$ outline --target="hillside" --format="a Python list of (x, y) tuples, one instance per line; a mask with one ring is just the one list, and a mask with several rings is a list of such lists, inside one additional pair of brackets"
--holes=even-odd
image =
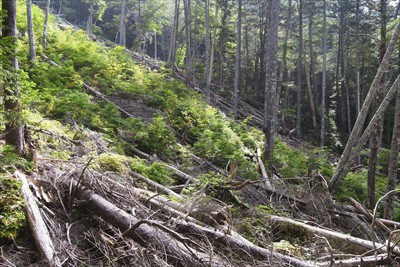
[[(21, 36), (19, 41), (20, 78), (26, 139), (30, 158), (19, 158), (10, 146), (0, 143), (0, 220), (1, 266), (147, 266), (369, 266), (395, 264), (400, 254), (396, 229), (399, 223), (369, 218), (369, 212), (339, 203), (350, 196), (360, 197), (360, 172), (354, 172), (340, 194), (333, 199), (325, 186), (333, 171), (330, 152), (297, 140), (281, 137), (276, 138), (276, 152), (272, 161), (264, 162), (260, 156), (265, 136), (257, 127), (258, 111), (242, 103), (243, 120), (236, 122), (230, 118), (229, 101), (213, 92), (214, 108), (206, 102), (201, 88), (187, 88), (177, 73), (142, 56), (142, 60), (121, 46), (108, 47), (90, 38), (82, 31), (58, 22), (52, 16), (47, 47), (38, 49), (39, 57), (33, 65), (28, 60), (27, 36)], [(26, 203), (19, 191), (21, 186), (24, 182), (23, 193), (33, 192), (30, 205), (40, 207), (37, 216), (43, 219), (46, 232), (35, 232), (39, 219), (24, 215), (23, 207)], [(35, 28), (39, 29), (43, 22), (42, 11), (35, 7)], [(22, 5), (18, 9), (20, 32), (26, 28)], [(1, 112), (2, 132), (7, 116)]]

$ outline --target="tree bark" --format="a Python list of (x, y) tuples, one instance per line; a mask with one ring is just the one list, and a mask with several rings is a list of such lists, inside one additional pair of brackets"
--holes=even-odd
[(120, 23), (119, 28), (119, 39), (118, 44), (122, 46), (126, 46), (126, 0), (122, 0), (121, 5)]
[(177, 36), (179, 25), (180, 4), (180, 0), (175, 0), (174, 3), (174, 11), (175, 9), (174, 16), (174, 20), (172, 36), (171, 38), (169, 50), (167, 62), (167, 65), (172, 67), (175, 66), (176, 56), (176, 50)]
[[(392, 136), (391, 146), (390, 151), (388, 173), (387, 190), (385, 191), (389, 192), (395, 189), (396, 185), (396, 181), (398, 170), (398, 155), (400, 148), (400, 93), (398, 90), (396, 97), (395, 115)], [(387, 198), (385, 202), (384, 218), (392, 221), (394, 205), (395, 194), (390, 194)]]
[(50, 0), (46, 0), (45, 11), (44, 25), (43, 34), (43, 49), (46, 49), (47, 45), (47, 35), (48, 25), (48, 21), (50, 10)]
[(299, 5), (298, 9), (299, 15), (299, 27), (298, 32), (299, 30), (298, 45), (298, 55), (297, 78), (297, 87), (296, 108), (296, 134), (297, 138), (301, 138), (301, 122), (302, 114), (301, 110), (302, 100), (302, 80), (303, 58), (303, 0), (299, 0)]
[(29, 43), (29, 55), (31, 63), (34, 63), (36, 60), (36, 54), (34, 37), (34, 33), (32, 17), (32, 0), (26, 0), (27, 16), (28, 35)]
[(326, 107), (326, 82), (327, 60), (326, 61), (327, 54), (327, 21), (326, 17), (327, 15), (326, 0), (324, 0), (323, 3), (323, 56), (322, 69), (321, 102), (321, 121), (320, 142), (320, 146), (324, 146), (325, 144), (325, 127)]
[(209, 17), (210, 5), (209, 0), (205, 0), (205, 32), (206, 30), (205, 37), (205, 60), (206, 70), (205, 74), (206, 86), (206, 98), (209, 103), (210, 101), (210, 96), (211, 80), (207, 79), (210, 77), (210, 51), (211, 48), (210, 33)]
[(186, 47), (185, 60), (185, 73), (186, 77), (185, 79), (186, 85), (190, 87), (192, 83), (192, 53), (191, 22), (191, 11), (190, 4), (191, 0), (184, 0), (184, 6), (185, 36)]
[(234, 94), (233, 92), (234, 98), (233, 104), (234, 108), (234, 120), (238, 120), (238, 110), (239, 88), (240, 84), (241, 66), (241, 40), (242, 8), (242, 0), (237, 0), (238, 6), (238, 16), (237, 27), (236, 44), (236, 48), (235, 67), (234, 88)]
[(276, 131), (277, 103), (277, 86), (278, 44), (279, 11), (280, 7), (280, 0), (276, 0), (271, 2), (269, 17), (269, 27), (267, 39), (267, 50), (265, 51), (266, 55), (266, 78), (264, 100), (264, 129), (263, 129), (265, 136), (264, 159), (268, 159), (272, 158), (274, 150), (274, 139)]
[(1, 38), (7, 40), (7, 46), (2, 47), (2, 50), (4, 58), (3, 67), (7, 72), (5, 79), (4, 94), (4, 105), (6, 113), (6, 117), (7, 121), (5, 129), (5, 134), (6, 144), (12, 145), (19, 155), (24, 155), (24, 139), (23, 124), (20, 113), (22, 109), (20, 99), (20, 88), (18, 74), (18, 69), (19, 69), (17, 57), (17, 38), (16, 15), (16, 0), (2, 0), (3, 21), (2, 34)]

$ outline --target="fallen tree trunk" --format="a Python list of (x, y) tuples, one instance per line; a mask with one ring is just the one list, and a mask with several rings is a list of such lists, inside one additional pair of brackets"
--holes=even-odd
[(261, 247), (257, 246), (238, 234), (232, 231), (232, 235), (228, 235), (224, 233), (219, 231), (215, 231), (208, 228), (204, 227), (191, 223), (186, 222), (182, 220), (173, 220), (179, 232), (190, 233), (194, 233), (206, 236), (208, 238), (225, 246), (231, 247), (237, 250), (239, 249), (244, 251), (249, 254), (254, 258), (262, 260), (269, 259), (273, 258), (283, 262), (291, 266), (304, 267), (311, 267), (316, 265), (298, 259), (275, 252)]
[(388, 258), (387, 254), (382, 254), (375, 256), (361, 257), (357, 257), (344, 260), (335, 260), (328, 262), (318, 264), (318, 266), (335, 267), (356, 267), (360, 266), (365, 267), (373, 267), (381, 265), (390, 265), (390, 264), (392, 260)]
[[(165, 251), (168, 256), (168, 261), (178, 266), (200, 266), (204, 265), (211, 266), (223, 266), (227, 265), (223, 261), (216, 257), (189, 247), (188, 245), (178, 240), (161, 230), (144, 223), (140, 220), (117, 207), (100, 196), (86, 189), (78, 187), (77, 190), (77, 197), (86, 202), (88, 208), (94, 213), (126, 234), (142, 246), (154, 249), (160, 251)], [(139, 225), (132, 231), (128, 231), (134, 225)]]
[(17, 178), (22, 182), (21, 190), (25, 203), (24, 205), (26, 217), (33, 237), (38, 251), (43, 259), (47, 262), (49, 266), (54, 267), (62, 266), (58, 258), (53, 244), (39, 209), (36, 203), (36, 200), (33, 194), (29, 188), (28, 182), (24, 174), (17, 171), (13, 174)]
[[(276, 216), (270, 216), (271, 222), (275, 224), (279, 227), (288, 229), (292, 228), (297, 229), (301, 229), (307, 233), (320, 235), (325, 237), (333, 244), (338, 242), (341, 247), (344, 245), (353, 245), (349, 249), (353, 253), (356, 251), (360, 251), (362, 254), (368, 250), (375, 250), (382, 253), (387, 253), (387, 245), (383, 244), (366, 240), (341, 233), (312, 226), (306, 224), (301, 222), (296, 221), (292, 219)], [(399, 247), (395, 247), (392, 251), (395, 255), (400, 255), (400, 251)]]

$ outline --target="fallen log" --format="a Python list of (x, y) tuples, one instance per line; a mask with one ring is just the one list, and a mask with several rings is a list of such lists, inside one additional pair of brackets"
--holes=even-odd
[(222, 232), (218, 231), (211, 230), (208, 228), (200, 226), (196, 224), (186, 222), (182, 220), (173, 220), (177, 228), (180, 233), (196, 233), (202, 236), (206, 236), (207, 238), (225, 246), (228, 246), (233, 248), (242, 250), (249, 254), (253, 257), (260, 260), (264, 260), (273, 258), (283, 262), (291, 266), (300, 267), (312, 267), (316, 265), (303, 261), (296, 258), (285, 255), (257, 246), (246, 239), (240, 235), (232, 231), (232, 235), (228, 235)]
[[(332, 246), (339, 243), (340, 246), (346, 245), (346, 244), (350, 246), (349, 250), (353, 253), (356, 251), (363, 253), (369, 250), (375, 250), (381, 253), (387, 253), (387, 245), (355, 237), (341, 233), (308, 225), (304, 223), (296, 221), (292, 219), (278, 216), (270, 216), (271, 222), (278, 227), (297, 229), (301, 229), (307, 233), (314, 235), (315, 234), (326, 237), (330, 241)], [(396, 247), (391, 250), (395, 255), (400, 255), (400, 247)]]
[(52, 267), (56, 267), (61, 266), (60, 261), (56, 253), (54, 246), (39, 209), (36, 203), (36, 200), (33, 194), (29, 188), (29, 185), (27, 179), (24, 174), (18, 171), (14, 171), (14, 176), (22, 182), (21, 190), (23, 197), (25, 201), (24, 207), (27, 221), (36, 245), (36, 247), (44, 261), (46, 261), (48, 265)]
[[(212, 255), (210, 255), (190, 247), (185, 243), (176, 239), (158, 228), (153, 227), (148, 224), (141, 223), (142, 220), (140, 220), (117, 207), (97, 194), (86, 189), (79, 187), (77, 189), (77, 197), (80, 199), (85, 201), (88, 209), (109, 223), (123, 232), (128, 236), (141, 245), (145, 247), (151, 248), (157, 251), (165, 251), (168, 256), (168, 261), (177, 266), (200, 266), (204, 265), (211, 266), (226, 266), (226, 263), (220, 259)], [(134, 225), (139, 225), (132, 231), (128, 231)]]
[(182, 199), (182, 196), (176, 193), (170, 189), (147, 178), (135, 172), (129, 171), (129, 175), (134, 178), (137, 178), (144, 182), (149, 186), (153, 187), (158, 191), (174, 197), (178, 199)]
[(356, 267), (360, 266), (365, 267), (373, 267), (383, 265), (390, 265), (392, 261), (390, 258), (388, 258), (387, 254), (380, 254), (380, 255), (364, 257), (357, 257), (344, 260), (335, 260), (323, 263), (318, 264), (318, 266), (335, 267)]

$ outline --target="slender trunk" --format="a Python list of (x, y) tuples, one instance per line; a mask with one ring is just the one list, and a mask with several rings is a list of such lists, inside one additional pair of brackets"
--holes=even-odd
[(158, 57), (157, 53), (158, 55), (157, 46), (157, 33), (155, 29), (154, 31), (154, 59), (158, 60), (157, 59)]
[[(382, 131), (383, 127), (383, 117), (377, 123), (372, 133), (370, 141), (370, 151), (368, 171), (368, 191), (366, 205), (367, 208), (372, 208), (375, 204), (375, 179), (378, 162), (378, 155), (381, 142)], [(386, 26), (387, 22), (386, 9), (386, 0), (381, 0), (381, 29), (380, 52), (380, 62), (383, 58), (386, 50)], [(376, 103), (381, 103), (384, 97), (386, 89), (386, 76), (385, 73), (382, 77), (380, 84), (380, 90), (378, 90), (376, 97)]]
[(29, 54), (30, 60), (33, 64), (36, 60), (36, 52), (35, 47), (34, 34), (32, 16), (32, 0), (26, 0), (27, 14), (28, 35), (29, 41)]
[(266, 50), (266, 81), (265, 85), (264, 108), (264, 129), (265, 139), (264, 158), (269, 159), (273, 156), (274, 148), (274, 138), (276, 130), (277, 104), (276, 105), (277, 81), (277, 70), (278, 38), (279, 16), (280, 0), (276, 0), (271, 3), (269, 19), (269, 27), (267, 41), (268, 52)]
[(16, 0), (2, 0), (2, 10), (4, 15), (2, 18), (3, 21), (2, 34), (1, 38), (7, 38), (11, 39), (7, 42), (7, 46), (1, 49), (4, 57), (3, 66), (7, 74), (5, 78), (4, 89), (4, 106), (6, 113), (7, 122), (5, 126), (5, 134), (6, 144), (12, 145), (19, 155), (24, 155), (24, 135), (21, 116), (20, 88), (18, 74), (17, 45), (16, 7)]
[(90, 35), (92, 34), (93, 18), (94, 6), (93, 1), (90, 1), (89, 6), (89, 13), (87, 21), (87, 34)]
[(326, 107), (326, 78), (327, 64), (326, 60), (327, 54), (327, 24), (326, 15), (327, 17), (326, 10), (326, 0), (324, 0), (323, 3), (323, 47), (322, 78), (321, 99), (321, 126), (320, 141), (320, 145), (323, 146), (325, 145), (325, 127)]
[(242, 0), (238, 0), (238, 12), (237, 31), (237, 35), (236, 56), (235, 67), (234, 88), (234, 119), (237, 120), (238, 118), (238, 108), (239, 88), (240, 71), (241, 57), (241, 26)]
[(46, 0), (45, 11), (44, 25), (43, 34), (43, 48), (45, 51), (47, 44), (47, 37), (48, 23), (48, 19), (50, 11), (50, 0)]
[(118, 44), (122, 46), (126, 46), (126, 0), (122, 0), (121, 7), (120, 21), (119, 30), (119, 42)]
[(313, 41), (313, 11), (312, 11), (309, 18), (309, 40), (310, 64), (309, 68), (310, 72), (309, 76), (310, 78), (310, 104), (312, 113), (313, 127), (316, 128), (317, 126), (317, 122), (315, 104), (315, 100), (317, 95), (316, 88), (316, 83), (315, 62), (314, 52)]
[(210, 82), (212, 82), (208, 79), (210, 76), (210, 32), (209, 17), (209, 13), (210, 5), (209, 0), (205, 0), (205, 25), (206, 29), (205, 38), (205, 51), (206, 71), (205, 75), (206, 83), (206, 98), (209, 103), (210, 101)]
[(180, 0), (176, 0), (174, 1), (175, 5), (174, 9), (175, 7), (174, 23), (172, 35), (170, 45), (168, 56), (167, 65), (169, 66), (173, 66), (175, 65), (176, 57), (176, 51), (177, 35), (179, 26)]
[[(398, 164), (398, 155), (400, 148), (400, 91), (397, 92), (396, 100), (395, 115), (393, 129), (390, 154), (389, 160), (388, 177), (387, 188), (387, 192), (394, 190), (396, 186), (396, 181), (398, 170), (397, 172)], [(394, 205), (395, 197), (396, 195), (392, 194), (387, 197), (385, 204), (384, 218), (392, 221)]]
[(302, 14), (303, 10), (303, 0), (299, 0), (299, 29), (298, 50), (298, 60), (297, 81), (297, 88), (296, 109), (296, 134), (297, 138), (301, 138), (301, 122), (302, 114), (301, 110), (302, 94), (302, 80), (303, 58), (303, 50), (302, 52), (303, 46), (303, 21), (302, 23), (303, 18)]
[(227, 35), (227, 29), (226, 29), (228, 22), (228, 11), (229, 13), (228, 6), (228, 0), (223, 0), (223, 5), (222, 10), (223, 13), (221, 23), (220, 40), (219, 47), (220, 45), (219, 54), (220, 54), (219, 59), (219, 81), (221, 86), (224, 86), (225, 80), (224, 70), (225, 64), (226, 41)]
[(365, 99), (362, 107), (353, 128), (340, 159), (338, 163), (337, 167), (333, 176), (330, 183), (330, 190), (333, 192), (337, 191), (341, 184), (349, 169), (344, 167), (352, 154), (353, 147), (356, 145), (359, 140), (360, 134), (363, 129), (364, 124), (370, 107), (376, 93), (379, 90), (381, 81), (384, 74), (387, 70), (389, 66), (389, 60), (393, 52), (396, 43), (400, 34), (400, 23), (397, 23), (395, 30), (389, 43), (382, 61), (379, 67)]
[[(217, 27), (214, 27), (212, 38), (210, 42), (211, 47), (209, 63), (210, 65), (210, 70), (207, 77), (206, 77), (208, 85), (209, 83), (210, 85), (210, 91), (211, 89), (211, 85), (213, 74), (213, 70), (214, 56), (216, 40), (217, 31)], [(215, 14), (215, 18), (219, 17), (218, 16), (218, 5), (216, 8)]]
[(316, 112), (315, 106), (314, 103), (314, 98), (313, 93), (311, 80), (310, 67), (305, 58), (304, 60), (304, 64), (306, 77), (307, 87), (309, 98), (311, 115), (312, 119), (313, 127), (315, 128), (317, 127)]
[[(291, 26), (292, 12), (292, 0), (289, 0), (288, 5), (288, 11), (286, 20), (285, 25), (285, 33), (282, 58), (280, 70), (279, 79), (282, 82), (278, 84), (277, 99), (277, 103), (279, 106), (279, 103), (284, 85), (286, 86), (285, 89), (285, 95), (284, 99), (286, 100), (288, 95), (289, 87), (287, 86), (286, 85), (288, 81), (287, 59), (288, 49), (288, 43), (289, 37), (291, 34), (291, 30), (292, 30)], [(282, 124), (284, 125), (285, 110), (285, 106), (282, 111)], [(286, 101), (283, 102), (286, 103)]]
[(186, 73), (185, 81), (187, 86), (190, 86), (192, 82), (192, 73), (191, 58), (192, 54), (191, 41), (191, 28), (190, 23), (191, 19), (190, 12), (191, 12), (190, 5), (190, 0), (184, 0), (184, 7), (185, 27), (185, 36), (186, 44), (185, 65), (185, 75)]

